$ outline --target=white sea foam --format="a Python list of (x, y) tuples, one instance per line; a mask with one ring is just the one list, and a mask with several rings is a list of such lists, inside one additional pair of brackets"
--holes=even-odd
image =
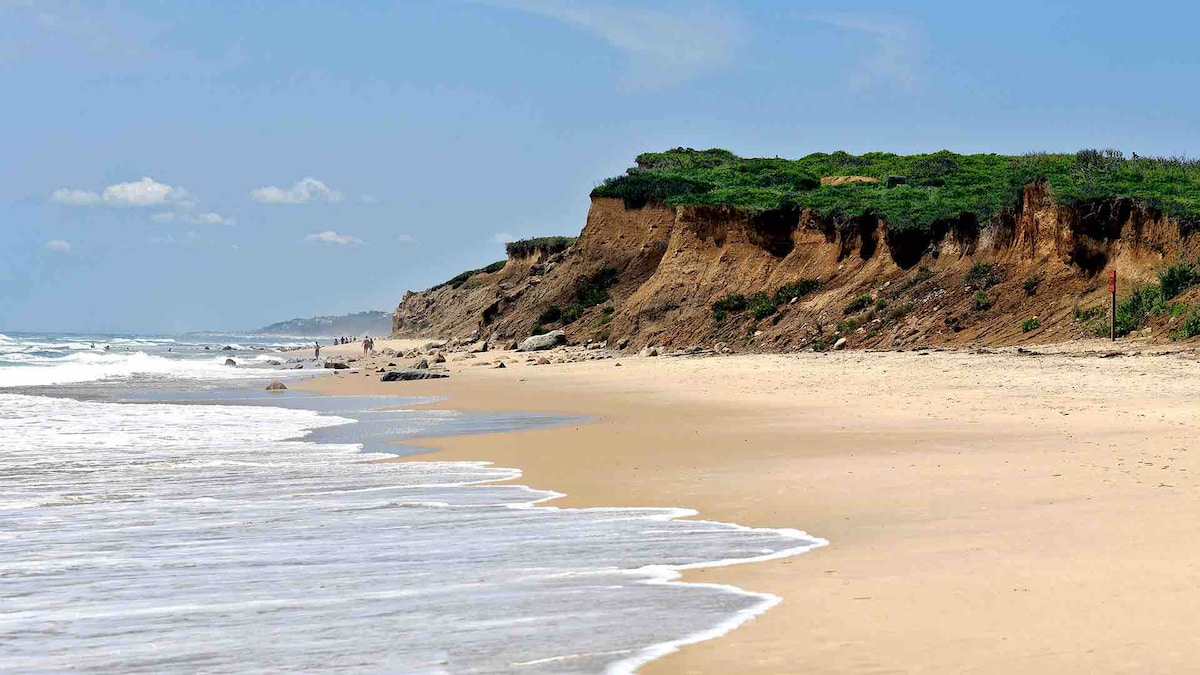
[[(234, 368), (223, 364), (227, 356), (217, 356), (188, 359), (171, 358), (141, 352), (107, 352), (90, 350), (73, 352), (63, 356), (37, 356), (24, 353), (7, 353), (4, 360), (22, 363), (22, 368), (0, 368), (0, 388), (76, 383), (150, 375), (166, 376), (181, 379), (239, 379), (268, 377), (278, 372), (264, 368)], [(257, 355), (242, 360), (262, 364)]]
[[(0, 393), (0, 521), (0, 572), (8, 596), (0, 614), (0, 671), (77, 670), (131, 672), (279, 670), (446, 672), (625, 672), (680, 645), (721, 634), (779, 600), (722, 586), (677, 583), (678, 569), (796, 554), (824, 543), (795, 530), (756, 529), (678, 518), (695, 513), (686, 509), (561, 509), (543, 504), (558, 494), (490, 481), (519, 477), (518, 471), (476, 462), (381, 463), (351, 444), (313, 444), (293, 440), (307, 429), (347, 423), (344, 419), (279, 408), (90, 403)], [(454, 424), (455, 416), (406, 412), (404, 420), (415, 427)]]

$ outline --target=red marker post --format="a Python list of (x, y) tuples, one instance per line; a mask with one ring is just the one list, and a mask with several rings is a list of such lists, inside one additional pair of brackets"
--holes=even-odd
[(1109, 288), (1111, 295), (1110, 330), (1110, 340), (1115, 342), (1115, 316), (1117, 303), (1116, 288), (1116, 271), (1111, 269), (1109, 277)]

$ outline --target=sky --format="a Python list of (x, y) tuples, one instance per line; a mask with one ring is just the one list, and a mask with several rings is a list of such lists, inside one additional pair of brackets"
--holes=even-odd
[(1027, 152), (1111, 147), (1146, 155), (1200, 155), (1200, 52), (1192, 45), (1200, 4), (1180, 2), (909, 2), (484, 0), (206, 3), (155, 1), (0, 0), (0, 331), (172, 332), (249, 329), (294, 317), (394, 308), (403, 296), (504, 257), (506, 239), (578, 233), (585, 221), (591, 187), (629, 167), (638, 153), (677, 147), (725, 147), (743, 156), (799, 157), (814, 152)]

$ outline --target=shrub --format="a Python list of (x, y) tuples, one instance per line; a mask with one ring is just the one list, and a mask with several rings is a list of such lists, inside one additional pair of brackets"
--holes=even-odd
[(575, 294), (577, 303), (585, 308), (603, 304), (610, 299), (608, 289), (617, 283), (618, 279), (617, 271), (613, 268), (604, 268), (588, 276), (577, 279), (577, 285)]
[(1040, 284), (1041, 278), (1039, 275), (1034, 275), (1026, 278), (1023, 282), (1022, 286), (1027, 296), (1032, 296), (1036, 294), (1037, 289)]
[(843, 311), (845, 315), (848, 315), (856, 313), (868, 307), (874, 302), (874, 298), (867, 294), (865, 294), (860, 296), (847, 305)]
[(1163, 300), (1168, 300), (1175, 297), (1200, 281), (1200, 267), (1192, 263), (1181, 262), (1163, 266), (1157, 272)]
[(546, 333), (550, 330), (538, 323), (531, 331), (531, 335), (541, 335)]
[(1138, 285), (1133, 287), (1129, 296), (1123, 301), (1118, 302), (1115, 315), (1115, 327), (1117, 336), (1125, 336), (1145, 326), (1151, 315), (1165, 310), (1161, 287), (1157, 285), (1150, 285), (1142, 286)]
[(500, 260), (481, 268), (460, 273), (446, 282), (434, 287), (435, 289), (447, 286), (457, 289), (459, 288), (475, 275), (483, 273), (493, 273), (503, 269), (506, 264), (507, 260)]
[(880, 311), (886, 308), (888, 303), (884, 298), (880, 298), (876, 300), (875, 305), (876, 310)]
[(986, 291), (1002, 279), (1000, 268), (993, 263), (984, 262), (980, 262), (972, 265), (964, 279), (964, 283), (969, 285), (976, 286)]
[(719, 323), (724, 322), (727, 317), (727, 312), (724, 310), (713, 310), (713, 316), (714, 320)]
[(1188, 338), (1200, 335), (1200, 308), (1196, 308), (1188, 315), (1180, 329), (1174, 335), (1174, 337), (1183, 338)]
[(982, 311), (989, 309), (993, 303), (984, 290), (978, 290), (973, 297), (972, 301), (972, 305), (975, 310)]
[(538, 321), (539, 324), (550, 324), (560, 321), (563, 313), (561, 307), (557, 305), (551, 305), (540, 313)]
[[(621, 198), (630, 209), (655, 201), (672, 206), (687, 204), (735, 207), (747, 212), (808, 209), (825, 216), (874, 216), (886, 219), (890, 231), (914, 229), (929, 233), (949, 222), (966, 219), (984, 225), (1020, 202), (1023, 187), (1035, 181), (1044, 181), (1058, 204), (1094, 203), (1107, 198), (1125, 198), (1178, 219), (1185, 230), (1200, 223), (1200, 201), (1196, 195), (1200, 180), (1200, 162), (1179, 158), (1126, 158), (1117, 151), (1085, 150), (1075, 153), (1039, 153), (1017, 156), (990, 154), (961, 155), (945, 151), (919, 156), (877, 152), (856, 156), (846, 152), (816, 153), (794, 160), (775, 158), (741, 158), (726, 150), (676, 148), (664, 152), (640, 154), (634, 167), (594, 188), (592, 196)], [(890, 191), (884, 183), (820, 187), (818, 177), (850, 175), (874, 177), (908, 176), (908, 186)]]
[(744, 295), (738, 294), (728, 294), (711, 305), (714, 310), (723, 310), (733, 312), (738, 312), (744, 310), (748, 303), (747, 299)]
[(866, 336), (866, 338), (871, 339), (876, 337), (880, 334), (878, 330), (873, 330), (869, 332), (868, 332)]
[(1022, 322), (1021, 327), (1022, 332), (1029, 332), (1036, 329), (1040, 327), (1040, 322), (1037, 317), (1033, 317)]
[(576, 303), (563, 310), (561, 319), (563, 324), (566, 325), (574, 322), (580, 318), (585, 311), (585, 307), (580, 304)]
[(761, 320), (775, 313), (777, 309), (777, 305), (773, 299), (765, 293), (759, 293), (752, 297), (748, 302), (747, 309), (752, 312), (756, 320)]
[(566, 250), (575, 242), (576, 237), (556, 236), (525, 239), (506, 243), (506, 254), (511, 257), (527, 257), (539, 251), (548, 256)]
[(851, 318), (840, 322), (836, 326), (836, 330), (840, 333), (848, 333), (852, 331), (857, 327), (858, 323), (855, 319)]
[(815, 290), (820, 286), (819, 280), (812, 278), (804, 278), (795, 282), (789, 283), (782, 286), (777, 289), (774, 295), (774, 300), (777, 305), (787, 304), (793, 298), (802, 297)]
[(1076, 321), (1088, 321), (1102, 316), (1106, 313), (1106, 309), (1102, 306), (1097, 306), (1085, 309), (1076, 306), (1073, 311), (1073, 316)]
[(885, 322), (894, 322), (900, 320), (915, 308), (915, 304), (912, 302), (906, 302), (895, 306), (890, 310), (888, 312), (885, 318)]

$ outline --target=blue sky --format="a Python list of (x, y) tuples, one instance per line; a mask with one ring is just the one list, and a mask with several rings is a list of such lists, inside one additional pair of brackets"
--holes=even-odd
[(832, 150), (1003, 152), (1110, 147), (1147, 154), (1200, 154), (1200, 54), (1192, 44), (1200, 6), (1182, 2), (1003, 2), (602, 2), (551, 0), (236, 3), (0, 1), (0, 89), (4, 94), (0, 149), (0, 330), (176, 331), (249, 328), (292, 317), (394, 307), (402, 295), (503, 257), (504, 238), (579, 232), (592, 186), (625, 169), (639, 152), (674, 147), (725, 147), (743, 155), (792, 157)]

